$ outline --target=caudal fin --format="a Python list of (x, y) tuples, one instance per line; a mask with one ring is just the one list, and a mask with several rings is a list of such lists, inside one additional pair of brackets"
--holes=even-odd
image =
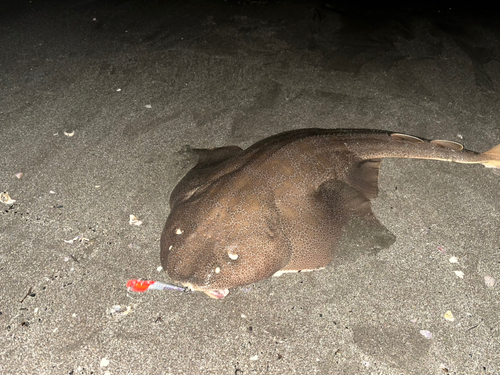
[(483, 162), (481, 162), (485, 167), (490, 168), (500, 168), (500, 144), (481, 154), (486, 160)]

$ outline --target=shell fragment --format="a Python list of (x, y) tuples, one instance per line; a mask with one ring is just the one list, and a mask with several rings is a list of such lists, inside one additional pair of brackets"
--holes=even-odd
[(143, 222), (139, 220), (136, 216), (131, 214), (130, 216), (129, 223), (131, 225), (139, 226), (142, 225)]
[(16, 202), (17, 201), (13, 199), (9, 196), (8, 192), (3, 192), (1, 193), (0, 194), (0, 202), (4, 203), (5, 204), (10, 205)]

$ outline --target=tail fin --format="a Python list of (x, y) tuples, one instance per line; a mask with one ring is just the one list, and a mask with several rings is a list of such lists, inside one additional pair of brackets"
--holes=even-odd
[(483, 162), (481, 162), (485, 167), (490, 168), (500, 168), (500, 144), (481, 154), (486, 160)]

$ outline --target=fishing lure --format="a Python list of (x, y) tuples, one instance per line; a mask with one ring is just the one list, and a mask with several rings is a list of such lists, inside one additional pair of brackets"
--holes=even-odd
[(186, 288), (160, 282), (151, 280), (132, 279), (127, 282), (127, 289), (130, 291), (142, 293), (148, 290), (166, 290), (168, 289), (182, 291), (187, 291), (188, 289)]

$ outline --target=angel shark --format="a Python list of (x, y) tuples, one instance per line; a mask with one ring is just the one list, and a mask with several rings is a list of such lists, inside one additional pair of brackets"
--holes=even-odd
[(176, 186), (170, 196), (170, 213), (161, 237), (161, 262), (170, 277), (190, 289), (204, 292), (211, 297), (219, 299), (227, 296), (230, 288), (250, 284), (281, 273), (317, 270), (326, 267), (342, 249), (342, 240), (347, 228), (355, 223), (363, 227), (385, 229), (375, 217), (371, 209), (370, 199), (377, 197), (379, 169), (383, 158), (404, 158), (429, 159), (471, 164), (480, 164), (490, 168), (500, 168), (500, 144), (483, 154), (467, 150), (456, 142), (441, 140), (428, 140), (409, 135), (378, 130), (340, 129), (301, 129), (281, 133), (262, 140), (244, 150), (236, 146), (208, 149), (194, 149), (199, 157), (198, 163)]

